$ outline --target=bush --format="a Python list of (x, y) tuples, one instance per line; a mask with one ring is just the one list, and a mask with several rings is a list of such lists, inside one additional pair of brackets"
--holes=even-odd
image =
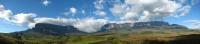
[(0, 39), (0, 44), (18, 44), (16, 39), (12, 38), (13, 37), (3, 36), (1, 34)]

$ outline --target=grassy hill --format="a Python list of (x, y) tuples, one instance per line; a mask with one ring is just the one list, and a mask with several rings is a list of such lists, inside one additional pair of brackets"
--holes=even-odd
[[(151, 30), (152, 31), (148, 30), (149, 31), (145, 30), (140, 30), (142, 31), (139, 31), (131, 33), (110, 33), (94, 34), (78, 35), (69, 35), (57, 36), (53, 35), (37, 36), (31, 35), (27, 36), (23, 35), (19, 37), (14, 36), (10, 36), (6, 34), (2, 34), (0, 37), (0, 43), (3, 44), (188, 44), (188, 43), (199, 44), (200, 38), (199, 39), (200, 35), (200, 31), (193, 30), (189, 31), (181, 31), (177, 32), (167, 31)], [(183, 41), (184, 43), (182, 43)], [(185, 43), (186, 41), (187, 43)]]

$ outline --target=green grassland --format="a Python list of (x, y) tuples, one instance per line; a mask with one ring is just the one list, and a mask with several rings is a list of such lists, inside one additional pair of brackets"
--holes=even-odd
[[(177, 40), (178, 36), (187, 35), (194, 35), (192, 34), (200, 35), (200, 32), (198, 31), (190, 30), (192, 31), (182, 31), (176, 32), (168, 31), (164, 31), (152, 30), (150, 31), (142, 30), (140, 31), (139, 31), (131, 33), (110, 33), (94, 34), (78, 35), (66, 35), (60, 36), (50, 35), (40, 36), (28, 35), (24, 35), (19, 38), (18, 38), (14, 36), (10, 36), (5, 34), (1, 34), (0, 39), (0, 43), (3, 44), (172, 44), (171, 40), (172, 41)], [(195, 38), (199, 40), (200, 40), (199, 38)]]

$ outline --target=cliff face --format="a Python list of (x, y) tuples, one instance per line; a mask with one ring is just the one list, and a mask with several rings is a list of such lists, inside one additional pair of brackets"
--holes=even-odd
[(125, 23), (121, 24), (111, 23), (107, 24), (102, 27), (102, 30), (114, 31), (115, 32), (128, 31), (133, 31), (143, 29), (154, 29), (152, 30), (156, 29), (154, 30), (159, 29), (163, 30), (168, 29), (173, 30), (182, 29), (180, 30), (189, 29), (186, 27), (181, 25), (175, 24), (170, 24), (166, 22), (160, 21), (152, 21), (150, 22), (143, 22), (129, 23)]
[(74, 27), (69, 25), (65, 26), (56, 25), (44, 23), (39, 23), (37, 24), (36, 24), (34, 28), (30, 29), (29, 29), (23, 32), (33, 32), (45, 34), (56, 35), (65, 35), (73, 33), (85, 33), (78, 30), (76, 30), (78, 29)]

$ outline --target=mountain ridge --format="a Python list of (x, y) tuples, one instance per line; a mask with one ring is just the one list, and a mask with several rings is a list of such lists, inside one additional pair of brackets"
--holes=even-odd
[(33, 34), (35, 35), (39, 34), (48, 35), (71, 35), (76, 34), (74, 35), (78, 34), (76, 35), (93, 34), (104, 33), (108, 33), (112, 32), (114, 33), (118, 33), (122, 32), (123, 33), (134, 32), (139, 31), (143, 29), (155, 30), (158, 29), (163, 30), (165, 29), (161, 29), (159, 28), (164, 28), (174, 30), (176, 31), (180, 29), (188, 29), (188, 28), (181, 25), (175, 24), (170, 24), (166, 22), (160, 21), (153, 21), (149, 22), (138, 22), (131, 24), (133, 23), (122, 23), (124, 24), (110, 23), (106, 24), (101, 27), (101, 30), (97, 31), (99, 32), (89, 33), (84, 32), (77, 30), (79, 29), (75, 27), (70, 25), (63, 26), (51, 24), (45, 23), (39, 23), (35, 25), (36, 26), (32, 28), (24, 31), (18, 32), (19, 33), (23, 33), (28, 35), (27, 33)]

